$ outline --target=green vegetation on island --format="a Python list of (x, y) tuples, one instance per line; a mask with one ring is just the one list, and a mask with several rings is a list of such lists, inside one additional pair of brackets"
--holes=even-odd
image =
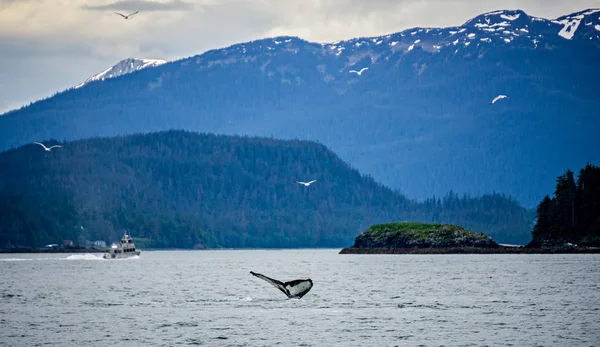
[(401, 222), (373, 225), (367, 230), (358, 235), (355, 240), (353, 248), (458, 248), (462, 247), (493, 248), (499, 247), (497, 243), (492, 238), (481, 232), (474, 232), (455, 225), (443, 224), (434, 224), (410, 222)]
[[(314, 142), (192, 133), (184, 131), (168, 131), (156, 133), (107, 138), (98, 138), (62, 143), (63, 147), (47, 152), (35, 143), (0, 153), (0, 249), (33, 248), (69, 240), (76, 244), (99, 240), (117, 242), (126, 230), (141, 248), (251, 248), (342, 247), (351, 243), (359, 232), (374, 224), (395, 220), (415, 220), (463, 225), (467, 228), (484, 232), (502, 242), (528, 242), (530, 238), (530, 222), (526, 210), (514, 200), (498, 194), (477, 197), (459, 196), (453, 193), (421, 202), (411, 200), (353, 169), (325, 146)], [(308, 188), (295, 182), (319, 179)]]

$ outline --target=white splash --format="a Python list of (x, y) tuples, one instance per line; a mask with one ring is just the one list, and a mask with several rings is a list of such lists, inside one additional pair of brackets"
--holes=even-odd
[(136, 260), (140, 259), (140, 256), (136, 255), (134, 256), (133, 256), (125, 258), (120, 258), (116, 260)]
[(100, 256), (93, 254), (88, 253), (84, 254), (79, 254), (71, 255), (64, 259), (69, 260), (104, 260), (102, 256)]

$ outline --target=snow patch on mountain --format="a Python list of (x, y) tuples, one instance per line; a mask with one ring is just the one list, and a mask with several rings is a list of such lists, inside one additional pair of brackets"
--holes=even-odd
[(500, 17), (504, 19), (512, 21), (517, 20), (520, 16), (520, 14), (518, 13), (513, 15), (507, 14), (501, 14)]
[(91, 82), (98, 81), (102, 81), (106, 79), (113, 78), (147, 68), (151, 67), (155, 67), (163, 64), (168, 61), (163, 60), (151, 59), (147, 59), (127, 58), (108, 68), (100, 73), (93, 76), (89, 78), (83, 82), (74, 87), (79, 88)]
[(582, 13), (582, 15), (586, 16), (596, 13), (600, 12), (600, 9), (590, 9)]
[(566, 39), (571, 40), (573, 37), (581, 22), (584, 17), (583, 15), (579, 15), (572, 18), (554, 21), (555, 23), (564, 25), (558, 34), (560, 36)]

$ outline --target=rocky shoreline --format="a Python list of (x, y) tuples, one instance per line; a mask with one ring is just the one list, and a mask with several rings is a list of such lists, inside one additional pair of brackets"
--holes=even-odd
[(483, 248), (473, 248), (469, 247), (461, 248), (360, 248), (350, 247), (341, 249), (340, 254), (600, 254), (600, 248), (535, 248), (515, 247)]

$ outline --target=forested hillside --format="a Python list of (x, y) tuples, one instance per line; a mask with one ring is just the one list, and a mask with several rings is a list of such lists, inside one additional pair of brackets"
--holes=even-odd
[(569, 170), (557, 178), (556, 188), (552, 198), (547, 195), (538, 206), (536, 223), (533, 232), (533, 239), (530, 246), (563, 246), (567, 243), (592, 246), (600, 246), (600, 167), (588, 164), (581, 170), (576, 181), (573, 172)]
[[(500, 242), (528, 242), (530, 233), (526, 211), (515, 201), (496, 194), (473, 199), (449, 194), (444, 198), (418, 202), (410, 200), (353, 169), (323, 145), (306, 141), (286, 141), (262, 138), (199, 134), (182, 131), (168, 131), (150, 134), (74, 141), (48, 152), (36, 144), (29, 144), (0, 154), (0, 247), (32, 247), (64, 240), (117, 240), (126, 229), (135, 237), (150, 239), (149, 247), (340, 247), (352, 242), (358, 233), (373, 224), (394, 221), (428, 221), (458, 224), (471, 229), (485, 232)], [(295, 182), (318, 179), (308, 188)]]

